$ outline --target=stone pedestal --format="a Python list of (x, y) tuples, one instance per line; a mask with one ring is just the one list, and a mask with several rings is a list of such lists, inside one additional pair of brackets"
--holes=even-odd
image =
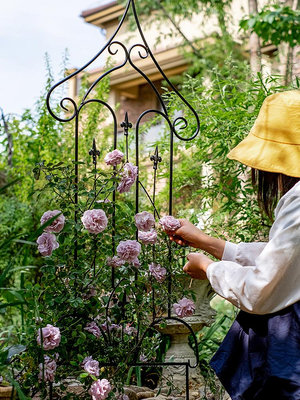
[[(191, 332), (185, 325), (175, 320), (168, 320), (165, 327), (161, 328), (157, 326), (156, 328), (161, 332), (170, 336), (171, 340), (171, 344), (168, 350), (165, 358), (165, 362), (188, 362), (193, 367), (196, 363), (195, 353), (188, 343), (188, 338)], [(211, 325), (214, 320), (215, 312), (210, 306), (209, 302), (210, 300), (209, 295), (210, 287), (207, 281), (192, 280), (188, 279), (186, 283), (196, 296), (196, 309), (193, 316), (182, 318), (192, 329), (195, 334), (205, 326)], [(182, 392), (186, 384), (186, 369), (185, 365), (177, 366), (169, 366), (164, 368), (161, 385), (165, 386), (167, 381), (171, 381), (174, 386)], [(189, 368), (189, 376), (192, 381), (199, 373), (198, 368)]]
[(0, 386), (0, 399), (3, 400), (9, 400), (16, 397), (15, 396), (15, 394), (12, 398), (13, 389), (14, 388), (10, 386), (4, 387), (5, 386)]

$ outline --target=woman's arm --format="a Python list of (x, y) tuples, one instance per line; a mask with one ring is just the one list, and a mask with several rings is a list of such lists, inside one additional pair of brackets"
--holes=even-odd
[(188, 256), (189, 262), (183, 269), (188, 273), (196, 274), (198, 270), (205, 272), (213, 288), (217, 293), (231, 302), (238, 307), (247, 312), (257, 314), (266, 314), (278, 311), (300, 300), (300, 195), (286, 200), (276, 218), (271, 230), (270, 239), (252, 265), (244, 266), (236, 262), (228, 261), (214, 262), (201, 254)]
[(188, 245), (195, 248), (200, 249), (210, 254), (214, 257), (220, 260), (233, 261), (243, 265), (252, 265), (254, 261), (264, 248), (266, 244), (261, 242), (245, 243), (234, 244), (208, 235), (203, 232), (190, 222), (186, 220), (182, 219), (180, 228), (176, 230), (174, 234), (169, 234), (171, 240), (180, 245)]
[(181, 227), (175, 231), (175, 233), (169, 235), (170, 239), (180, 245), (187, 245), (207, 252), (216, 258), (221, 260), (224, 250), (225, 245), (225, 241), (221, 239), (215, 238), (208, 235), (203, 232), (190, 222), (181, 218)]
[(253, 242), (247, 243), (243, 242), (236, 244), (230, 242), (226, 242), (222, 258), (222, 261), (231, 261), (235, 262), (244, 266), (254, 265), (256, 259), (261, 253), (266, 246), (267, 242)]

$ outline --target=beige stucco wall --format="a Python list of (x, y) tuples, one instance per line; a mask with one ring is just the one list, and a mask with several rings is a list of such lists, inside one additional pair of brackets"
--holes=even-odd
[[(158, 21), (158, 23), (154, 23), (150, 26), (147, 24), (141, 24), (144, 34), (149, 46), (153, 52), (159, 52), (169, 48), (178, 47), (182, 42), (182, 38), (178, 34), (174, 36), (175, 30), (171, 23)], [(195, 39), (210, 37), (213, 32), (220, 32), (216, 16), (206, 17), (201, 12), (195, 15), (191, 20), (185, 20), (179, 23), (179, 27), (188, 39), (192, 41)], [(229, 30), (234, 39), (239, 43), (241, 40), (241, 32), (239, 32), (239, 22), (243, 16), (248, 15), (248, 0), (233, 0), (231, 8), (231, 12), (227, 17), (229, 21)], [(129, 32), (127, 23), (125, 23), (118, 34), (116, 40), (127, 43), (128, 50), (134, 44), (139, 43), (143, 43), (139, 34), (137, 31)], [(106, 35), (108, 40), (116, 29), (117, 24), (112, 24), (107, 28)], [(121, 50), (113, 58), (118, 62), (122, 61), (123, 55)], [(267, 0), (260, 0), (259, 7), (267, 3)], [(138, 57), (137, 50), (134, 54)]]
[[(174, 35), (175, 30), (171, 23), (159, 21), (151, 25), (141, 22), (143, 31), (149, 46), (162, 68), (166, 73), (168, 77), (177, 74), (181, 74), (186, 68), (186, 62), (181, 55), (179, 48), (182, 43), (182, 37), (178, 35)], [(155, 97), (151, 91), (152, 99), (144, 93), (141, 89), (145, 82), (140, 76), (140, 82), (137, 77), (133, 75), (134, 71), (128, 62), (125, 67), (111, 74), (111, 91), (108, 102), (113, 107), (118, 103), (120, 104), (118, 115), (121, 119), (125, 111), (128, 111), (133, 118), (141, 113), (141, 98), (147, 99), (146, 103), (148, 104), (150, 108), (155, 107), (156, 101)], [(191, 20), (185, 20), (179, 23), (180, 28), (189, 40), (210, 38), (213, 32), (217, 32), (221, 33), (216, 16), (205, 17), (203, 12), (199, 12), (199, 14), (195, 14)], [(230, 33), (236, 42), (245, 43), (242, 39), (245, 33), (239, 31), (239, 21), (246, 15), (248, 15), (248, 0), (233, 0), (231, 7), (231, 12), (226, 16)], [(153, 69), (157, 72), (151, 59), (148, 57), (143, 61), (137, 52), (146, 53), (139, 46), (132, 51), (132, 59), (154, 82), (159, 83), (162, 76), (155, 76)], [(133, 44), (143, 43), (141, 36), (137, 30), (133, 32), (128, 30), (128, 22), (125, 20), (123, 25), (115, 39), (126, 45), (128, 51)], [(123, 48), (116, 44), (111, 46), (112, 51), (119, 50), (113, 55), (109, 54), (107, 48), (104, 54), (104, 58), (110, 57), (112, 62), (118, 64), (122, 63), (125, 57)], [(264, 68), (264, 74), (280, 71), (280, 66), (278, 62), (265, 55), (262, 60)], [(108, 41), (114, 33), (118, 24), (117, 19), (107, 25), (106, 36)], [(70, 81), (70, 95), (78, 89), (80, 82), (74, 82)], [(90, 74), (91, 81), (97, 79), (102, 73), (99, 68)], [(259, 10), (267, 3), (267, 0), (259, 0)], [(171, 70), (170, 65), (182, 69), (179, 71)], [(294, 59), (295, 63), (299, 63), (299, 57), (298, 60)]]

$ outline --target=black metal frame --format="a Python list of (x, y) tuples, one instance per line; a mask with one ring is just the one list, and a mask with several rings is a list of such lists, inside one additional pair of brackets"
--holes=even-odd
[[(135, 151), (136, 157), (135, 164), (139, 168), (139, 132), (141, 121), (147, 114), (152, 113), (160, 115), (166, 122), (170, 130), (169, 188), (169, 215), (172, 215), (173, 191), (173, 170), (174, 136), (183, 141), (191, 141), (197, 136), (200, 130), (200, 121), (196, 112), (169, 80), (157, 62), (148, 45), (140, 25), (135, 6), (134, 0), (128, 0), (124, 13), (115, 32), (104, 46), (89, 62), (53, 86), (47, 96), (47, 107), (51, 115), (57, 120), (61, 122), (75, 121), (74, 135), (75, 181), (75, 195), (74, 199), (75, 207), (75, 223), (78, 219), (78, 190), (79, 177), (78, 162), (79, 126), (79, 114), (84, 107), (91, 103), (96, 103), (100, 104), (108, 109), (113, 119), (114, 136), (113, 147), (117, 149), (117, 142), (118, 122), (115, 112), (107, 102), (96, 98), (88, 99), (89, 95), (99, 82), (110, 73), (123, 67), (128, 63), (143, 77), (155, 94), (162, 110), (154, 109), (148, 109), (141, 113), (135, 124)], [(94, 62), (106, 49), (111, 56), (115, 55), (120, 49), (113, 50), (113, 46), (121, 48), (124, 52), (124, 61), (120, 64), (113, 67), (97, 78), (89, 87), (79, 105), (72, 97), (64, 97), (60, 102), (60, 107), (65, 113), (57, 115), (53, 110), (50, 103), (51, 97), (55, 89), (79, 74)], [(179, 132), (177, 127), (179, 123), (181, 131), (188, 127), (188, 121), (182, 116), (176, 118), (172, 121), (169, 115), (164, 101), (156, 88), (147, 75), (136, 66), (132, 56), (132, 50), (139, 47), (138, 54), (141, 59), (150, 57), (163, 78), (191, 111), (196, 121), (196, 129), (190, 138), (183, 137)], [(196, 364), (191, 366), (190, 361), (179, 363), (174, 362), (152, 363), (135, 363), (135, 366), (179, 366), (184, 365), (186, 369), (186, 398), (189, 399), (189, 368), (196, 368), (199, 362), (198, 348), (196, 336), (189, 324), (182, 319), (171, 316), (171, 304), (169, 300), (168, 307), (168, 314), (166, 318), (157, 318), (153, 309), (153, 320), (138, 342), (140, 346), (146, 333), (156, 325), (163, 321), (175, 320), (186, 326), (189, 330), (195, 343), (196, 359)], [(129, 11), (130, 5), (142, 43), (133, 44), (129, 49), (121, 42), (114, 40), (124, 22)], [(143, 189), (153, 207), (154, 216), (160, 217), (155, 205), (155, 197), (157, 170), (160, 159), (157, 146), (155, 152), (150, 158), (153, 163), (154, 174), (153, 193), (152, 198), (140, 180), (136, 180), (135, 203), (135, 212), (139, 213), (139, 186)], [(128, 131), (132, 126), (126, 111), (124, 121), (119, 125), (123, 128), (126, 142), (126, 161), (128, 161)], [(97, 168), (97, 158), (100, 154), (96, 147), (96, 143), (94, 139), (92, 148), (89, 153), (93, 158), (94, 167)], [(115, 255), (115, 207), (114, 205), (112, 220), (112, 248)], [(116, 287), (114, 271), (112, 267), (112, 287), (114, 292)], [(172, 288), (172, 277), (168, 276), (168, 290), (170, 295)], [(75, 264), (77, 259), (77, 241), (75, 241), (75, 250), (74, 254)], [(171, 251), (169, 247), (169, 263), (173, 262)], [(116, 195), (114, 190), (113, 195), (113, 203), (115, 206)], [(71, 104), (71, 110), (66, 106)], [(91, 207), (97, 196), (90, 205)]]

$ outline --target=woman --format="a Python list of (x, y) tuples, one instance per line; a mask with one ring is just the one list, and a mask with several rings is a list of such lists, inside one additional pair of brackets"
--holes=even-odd
[(181, 245), (188, 245), (202, 250), (222, 261), (216, 262), (202, 253), (192, 253), (187, 257), (188, 261), (183, 270), (194, 279), (208, 279), (216, 293), (228, 300), (242, 310), (210, 363), (233, 400), (269, 400), (300, 399), (300, 181), (300, 89), (270, 95), (265, 99), (257, 119), (248, 136), (229, 153), (228, 157), (251, 167), (254, 185), (257, 189), (259, 203), (265, 212), (270, 216), (279, 197), (281, 197), (275, 209), (275, 219), (269, 234), (269, 243), (245, 243), (235, 244), (208, 236), (186, 220), (181, 220), (181, 227), (169, 238)]

